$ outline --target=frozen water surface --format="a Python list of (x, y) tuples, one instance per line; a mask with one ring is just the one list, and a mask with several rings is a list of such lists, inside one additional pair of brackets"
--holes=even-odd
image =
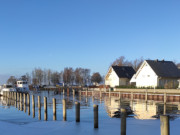
[[(129, 110), (127, 121), (127, 135), (131, 135), (135, 134), (140, 135), (160, 135), (160, 125), (159, 114), (167, 113), (171, 116), (170, 129), (171, 135), (180, 135), (180, 121), (179, 117), (180, 111), (180, 104), (175, 102), (167, 103), (165, 107), (163, 103), (155, 101), (151, 101), (145, 102), (141, 100), (137, 100), (131, 101), (128, 99), (121, 99), (121, 101), (116, 97), (103, 97), (102, 100), (95, 98), (83, 96), (79, 97), (77, 96), (73, 98), (72, 96), (69, 97), (58, 94), (54, 94), (54, 92), (43, 91), (39, 93), (37, 92), (32, 92), (31, 94), (35, 95), (35, 101), (36, 105), (35, 112), (35, 118), (32, 117), (32, 105), (30, 105), (30, 113), (31, 111), (30, 117), (26, 109), (26, 113), (22, 111), (15, 107), (13, 102), (8, 101), (2, 97), (0, 101), (1, 102), (0, 109), (0, 127), (1, 135), (10, 135), (14, 134), (23, 135), (37, 135), (41, 134), (46, 135), (58, 135), (60, 134), (65, 135), (69, 135), (73, 134), (78, 135), (120, 135), (120, 123), (119, 112), (120, 106), (125, 107)], [(94, 130), (93, 122), (93, 104), (99, 104), (99, 128)], [(79, 101), (81, 104), (81, 119), (80, 123), (75, 123), (75, 101)], [(44, 121), (43, 97), (47, 95), (48, 101), (48, 121)], [(67, 99), (67, 122), (63, 121), (62, 112), (62, 99)], [(56, 98), (57, 106), (57, 121), (53, 121), (52, 98)], [(38, 120), (37, 95), (41, 95), (41, 120)]]

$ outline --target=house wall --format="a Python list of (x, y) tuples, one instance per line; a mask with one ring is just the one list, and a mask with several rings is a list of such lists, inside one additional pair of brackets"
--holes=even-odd
[(171, 87), (177, 87), (179, 83), (178, 84), (178, 79), (168, 78), (162, 78), (160, 79), (159, 80), (159, 85), (157, 85), (161, 87), (165, 87), (165, 85), (168, 85), (166, 84), (171, 85), (173, 86)]
[(110, 87), (120, 86), (119, 85), (119, 78), (113, 69), (112, 71), (111, 69), (111, 73), (108, 74), (110, 74), (108, 78), (105, 79), (105, 85), (110, 85)]
[(158, 77), (152, 69), (146, 62), (145, 64), (142, 68), (141, 70), (136, 77), (136, 86), (139, 87), (157, 87), (158, 85)]
[(119, 81), (119, 85), (122, 86), (127, 86), (129, 84), (130, 80), (126, 78), (120, 78)]

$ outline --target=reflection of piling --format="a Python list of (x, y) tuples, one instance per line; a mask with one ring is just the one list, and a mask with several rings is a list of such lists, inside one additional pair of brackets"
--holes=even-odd
[(63, 96), (65, 93), (65, 89), (63, 89)]
[(56, 100), (57, 99), (53, 98), (53, 120), (56, 120)]
[(44, 120), (47, 121), (47, 97), (44, 97)]
[(94, 106), (94, 128), (98, 128), (98, 105), (94, 105), (93, 108)]
[(26, 112), (26, 94), (24, 92), (23, 96), (24, 94), (24, 112)]
[(75, 90), (73, 88), (73, 98), (75, 95)]
[(121, 135), (126, 135), (126, 109), (122, 108), (121, 111)]
[(165, 116), (166, 112), (166, 103), (164, 103), (164, 109), (163, 113)]
[(35, 116), (35, 102), (34, 95), (32, 95), (32, 107), (33, 119)]
[(22, 93), (20, 93), (20, 110), (23, 111), (22, 100)]
[(68, 87), (67, 90), (67, 96), (69, 96), (70, 92)]
[(42, 97), (38, 96), (38, 119), (41, 120), (41, 98)]
[(161, 125), (161, 135), (169, 135), (170, 133), (169, 120), (169, 116), (165, 115), (161, 115), (160, 117)]
[(76, 108), (76, 122), (80, 122), (80, 103), (79, 102), (75, 102)]
[(66, 117), (66, 101), (67, 100), (63, 99), (63, 119), (65, 122), (67, 118)]

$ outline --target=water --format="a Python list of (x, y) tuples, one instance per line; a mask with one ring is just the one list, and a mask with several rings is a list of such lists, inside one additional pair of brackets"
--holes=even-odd
[[(14, 102), (7, 101), (7, 99), (1, 97), (0, 102), (0, 128), (1, 134), (7, 135), (18, 134), (49, 134), (64, 134), (93, 135), (91, 134), (99, 135), (120, 134), (120, 106), (124, 107), (128, 110), (127, 127), (127, 134), (129, 135), (133, 134), (144, 135), (144, 134), (148, 135), (152, 134), (156, 135), (160, 135), (160, 124), (159, 115), (165, 113), (171, 116), (170, 122), (171, 134), (176, 135), (180, 135), (180, 127), (179, 129), (180, 121), (180, 102), (168, 102), (167, 104), (163, 104), (163, 102), (150, 100), (146, 102), (142, 100), (134, 100), (132, 101), (126, 98), (121, 100), (117, 97), (104, 97), (100, 100), (99, 98), (95, 97), (95, 98), (83, 96), (80, 97), (78, 96), (73, 97), (73, 96), (68, 97), (63, 95), (57, 94), (52, 91), (43, 91), (41, 92), (31, 92), (31, 94), (35, 95), (35, 118), (33, 118), (32, 113), (32, 108), (31, 97), (30, 100), (30, 115), (28, 115), (28, 111), (25, 112), (20, 110), (14, 106)], [(99, 129), (95, 130), (93, 126), (93, 104), (99, 104)], [(81, 103), (81, 122), (76, 124), (75, 119), (75, 102), (78, 101)], [(62, 106), (62, 99), (66, 99), (67, 103), (67, 121), (65, 122), (63, 121)], [(48, 122), (44, 121), (44, 108), (43, 104), (45, 95), (47, 97), (48, 109)], [(53, 121), (53, 113), (52, 98), (56, 98), (57, 107), (57, 121)], [(38, 120), (38, 113), (37, 96), (41, 96), (41, 120)]]

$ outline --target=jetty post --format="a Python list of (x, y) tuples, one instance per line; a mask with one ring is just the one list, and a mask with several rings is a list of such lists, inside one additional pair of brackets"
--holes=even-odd
[(47, 121), (47, 97), (44, 97), (44, 120)]
[(24, 100), (24, 112), (26, 112), (26, 94), (25, 93), (23, 94)]
[(20, 110), (23, 111), (22, 100), (22, 93), (20, 93)]
[(167, 115), (162, 115), (161, 114), (160, 119), (161, 125), (160, 123), (161, 127), (161, 135), (170, 135), (170, 131), (169, 120), (169, 116)]
[(35, 116), (35, 102), (34, 95), (32, 95), (32, 107), (33, 119)]
[(41, 98), (42, 97), (38, 96), (38, 119), (41, 120)]
[(122, 108), (121, 109), (121, 135), (126, 135), (126, 109)]
[(79, 102), (75, 102), (76, 108), (76, 122), (80, 122), (80, 103)]
[(94, 109), (94, 128), (98, 128), (98, 105), (93, 105)]
[(64, 98), (62, 102), (63, 102), (63, 120), (66, 121), (67, 120), (66, 113), (67, 115), (66, 110), (66, 100)]
[(56, 99), (55, 98), (51, 99), (53, 100), (53, 119), (55, 122), (56, 118)]

